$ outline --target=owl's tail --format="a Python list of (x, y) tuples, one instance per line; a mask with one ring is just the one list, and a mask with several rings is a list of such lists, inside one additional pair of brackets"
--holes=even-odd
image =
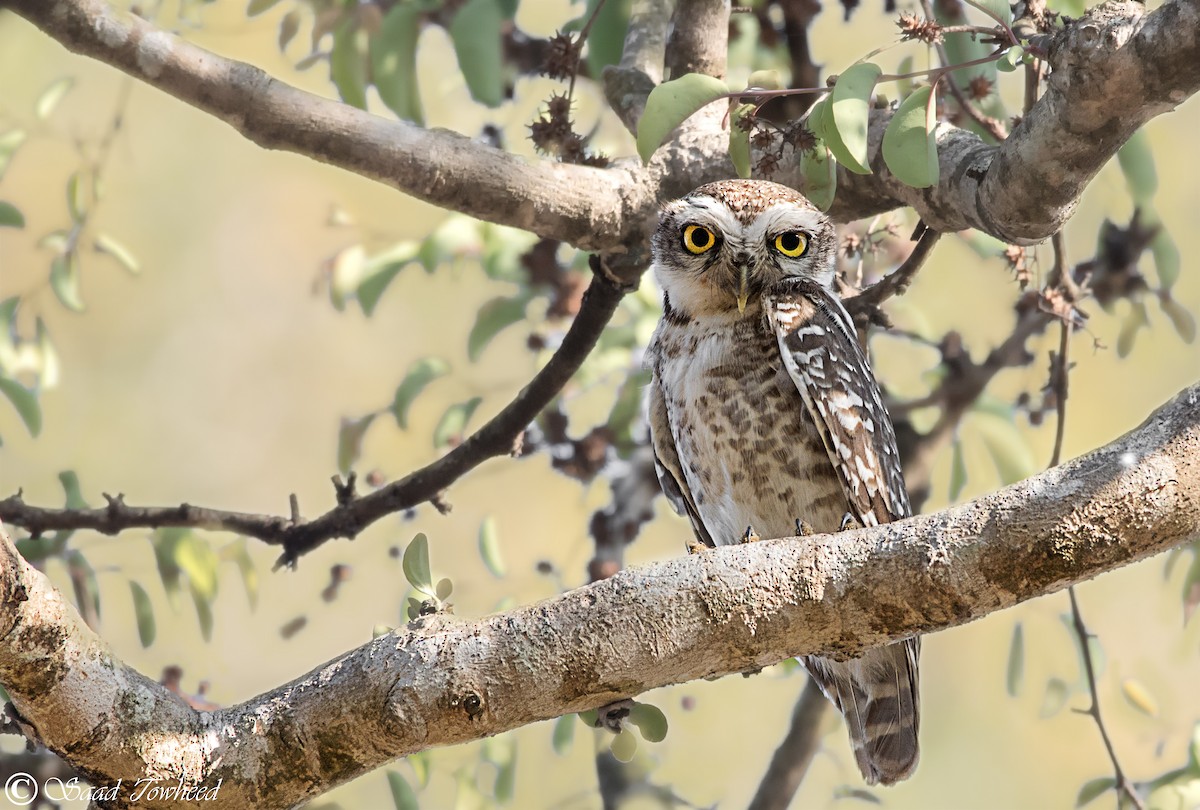
[(842, 662), (815, 656), (803, 659), (806, 668), (825, 694), (844, 715), (858, 766), (868, 784), (891, 784), (909, 777), (917, 765), (919, 754), (918, 736), (919, 722), (918, 667), (919, 639), (910, 639), (903, 642), (871, 650), (863, 657)]

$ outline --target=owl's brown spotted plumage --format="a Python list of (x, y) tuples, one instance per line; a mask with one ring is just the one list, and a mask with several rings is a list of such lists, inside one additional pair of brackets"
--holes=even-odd
[[(690, 519), (698, 541), (710, 546), (740, 543), (750, 527), (763, 538), (792, 536), (801, 520), (822, 532), (836, 532), (847, 512), (864, 526), (900, 519), (910, 514), (893, 428), (850, 319), (833, 289), (836, 237), (830, 221), (797, 191), (768, 181), (732, 180), (705, 185), (665, 207), (653, 239), (654, 271), (664, 293), (664, 314), (649, 349), (651, 433), (662, 487), (677, 511)], [(918, 762), (918, 639), (913, 639), (869, 651), (861, 658), (840, 662), (817, 656), (804, 658), (806, 668), (846, 719), (857, 762), (867, 783), (893, 783), (910, 775)]]

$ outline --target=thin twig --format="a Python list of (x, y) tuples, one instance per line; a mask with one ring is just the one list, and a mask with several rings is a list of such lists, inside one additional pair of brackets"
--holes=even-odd
[[(1007, 132), (1002, 124), (994, 118), (984, 115), (966, 96), (953, 77), (952, 73), (945, 73), (944, 80), (959, 106), (968, 117), (990, 134), (998, 141), (1003, 141), (1007, 136)], [(944, 67), (949, 66), (950, 60), (944, 42), (938, 41), (934, 43), (939, 59)], [(922, 11), (927, 20), (935, 20), (935, 14), (931, 0), (921, 0)], [(943, 33), (960, 28), (973, 28), (973, 26), (953, 26), (941, 28)]]
[(880, 322), (879, 306), (892, 296), (903, 294), (908, 288), (941, 236), (939, 232), (924, 227), (909, 257), (893, 272), (853, 297), (845, 299), (844, 304), (857, 325)]
[(821, 721), (830, 704), (813, 679), (809, 678), (795, 706), (787, 735), (775, 751), (767, 770), (749, 806), (749, 810), (785, 810), (791, 802), (804, 777), (819, 746)]

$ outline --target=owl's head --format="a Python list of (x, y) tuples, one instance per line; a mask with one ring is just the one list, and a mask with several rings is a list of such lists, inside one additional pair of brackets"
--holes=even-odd
[(810, 278), (829, 290), (833, 285), (836, 239), (832, 222), (799, 192), (774, 182), (749, 180), (729, 180), (706, 184), (664, 207), (652, 241), (655, 275), (672, 309), (685, 317), (758, 312), (761, 293), (774, 283), (793, 276)]

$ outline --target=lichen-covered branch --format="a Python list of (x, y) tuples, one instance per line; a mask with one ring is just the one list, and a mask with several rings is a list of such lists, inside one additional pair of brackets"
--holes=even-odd
[(198, 713), (120, 662), (39, 573), (21, 559), (5, 535), (0, 542), (0, 676), (24, 725), (98, 784), (151, 776), (211, 787), (222, 779), (219, 795), (203, 807), (292, 806), (400, 756), (434, 746), (460, 743), (689, 680), (743, 672), (801, 654), (853, 655), (870, 646), (965, 623), (1200, 537), (1200, 388), (1198, 383), (1180, 393), (1135, 430), (1097, 451), (967, 504), (887, 525), (829, 536), (784, 539), (716, 549), (622, 572), (552, 599), (476, 620), (437, 615), (424, 618), (329, 662), (296, 681), (229, 709)]

